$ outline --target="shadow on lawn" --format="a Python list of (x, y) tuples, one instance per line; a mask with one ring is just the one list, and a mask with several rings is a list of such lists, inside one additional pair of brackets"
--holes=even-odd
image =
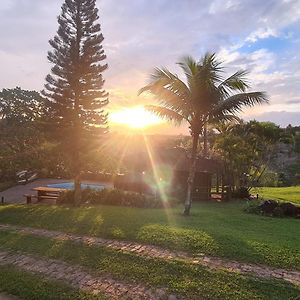
[[(175, 250), (184, 250), (197, 254), (202, 253), (214, 256), (218, 256), (255, 263), (261, 263), (294, 269), (300, 269), (300, 257), (297, 242), (297, 230), (298, 220), (277, 220), (259, 216), (242, 213), (242, 207), (237, 204), (224, 204), (204, 203), (193, 208), (192, 216), (188, 218), (181, 216), (181, 207), (166, 211), (157, 209), (140, 209), (106, 206), (73, 208), (58, 206), (0, 206), (0, 222), (24, 226), (42, 228), (79, 234), (119, 239), (140, 241), (165, 247)], [(172, 225), (168, 224), (170, 215), (172, 213)]]

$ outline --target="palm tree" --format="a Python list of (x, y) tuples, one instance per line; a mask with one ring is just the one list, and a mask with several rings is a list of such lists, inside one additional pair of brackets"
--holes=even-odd
[(224, 70), (221, 63), (217, 59), (215, 53), (208, 53), (198, 62), (189, 56), (183, 58), (178, 64), (181, 68), (186, 78), (186, 82), (180, 79), (179, 76), (171, 72), (165, 68), (156, 68), (154, 72), (151, 76), (149, 84), (142, 88), (139, 92), (139, 94), (147, 92), (153, 95), (158, 102), (158, 105), (147, 105), (146, 109), (167, 120), (179, 125), (184, 122), (188, 123), (192, 140), (192, 152), (190, 162), (184, 213), (185, 215), (189, 215), (192, 201), (191, 197), (196, 169), (197, 149), (199, 140), (199, 136), (204, 134), (207, 124), (213, 124), (217, 121), (230, 121), (236, 118), (235, 114), (241, 111), (244, 106), (252, 106), (263, 103), (268, 102), (267, 95), (263, 92), (245, 92), (249, 87), (246, 78), (247, 72), (242, 70), (238, 71), (226, 79), (222, 77)]

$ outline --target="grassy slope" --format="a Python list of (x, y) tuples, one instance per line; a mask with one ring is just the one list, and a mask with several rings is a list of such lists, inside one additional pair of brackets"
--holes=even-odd
[(267, 187), (259, 188), (257, 189), (257, 193), (262, 197), (268, 199), (272, 199), (281, 201), (292, 202), (299, 204), (300, 204), (300, 186), (296, 186), (292, 187), (279, 187), (281, 188), (273, 187)]
[(217, 272), (208, 270), (200, 266), (189, 265), (181, 262), (168, 262), (157, 259), (149, 259), (102, 248), (76, 244), (64, 241), (55, 241), (44, 238), (5, 232), (0, 232), (0, 249), (8, 249), (30, 253), (39, 256), (47, 257), (64, 260), (70, 263), (84, 266), (96, 273), (108, 273), (117, 278), (134, 282), (148, 284), (152, 286), (164, 286), (169, 288), (170, 292), (174, 292), (182, 294), (188, 299), (238, 300), (247, 299), (267, 299), (279, 300), (286, 299), (295, 299), (300, 292), (299, 288), (294, 287), (290, 284), (284, 283), (282, 281), (258, 280), (250, 277), (246, 277), (221, 271)]
[(102, 300), (106, 299), (102, 296), (97, 297), (87, 293), (82, 292), (76, 289), (74, 289), (60, 282), (52, 281), (30, 273), (18, 270), (16, 268), (9, 266), (4, 266), (0, 265), (0, 292), (4, 291), (9, 294), (14, 295), (20, 297), (24, 300), (97, 300)]
[(249, 262), (262, 263), (274, 266), (300, 270), (300, 254), (299, 250), (300, 238), (300, 222), (296, 219), (280, 219), (242, 213), (243, 204), (239, 203), (221, 204), (217, 203), (204, 203), (194, 205), (191, 218), (182, 217), (180, 208), (165, 210), (152, 210), (103, 206), (88, 208), (73, 208), (38, 206), (0, 206), (0, 223), (8, 223), (69, 232), (99, 236), (110, 238), (117, 238), (129, 240), (138, 240), (175, 249), (183, 249), (195, 253), (204, 253)]

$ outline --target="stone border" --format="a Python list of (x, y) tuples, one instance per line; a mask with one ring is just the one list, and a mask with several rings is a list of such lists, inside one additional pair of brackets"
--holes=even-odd
[(52, 279), (66, 282), (73, 287), (81, 289), (83, 291), (89, 292), (95, 295), (101, 294), (111, 299), (145, 300), (179, 300), (180, 298), (174, 295), (168, 295), (165, 288), (157, 289), (147, 287), (140, 284), (136, 285), (115, 280), (107, 276), (95, 276), (89, 273), (83, 268), (79, 266), (74, 266), (58, 260), (48, 259), (42, 259), (20, 253), (6, 252), (0, 251), (0, 265), (12, 265), (23, 270), (41, 275)]
[(58, 240), (63, 240), (95, 246), (106, 247), (118, 251), (128, 253), (132, 253), (136, 255), (167, 260), (180, 260), (188, 263), (200, 265), (207, 267), (211, 269), (222, 270), (247, 275), (253, 275), (262, 278), (270, 278), (281, 279), (300, 286), (300, 272), (274, 268), (262, 265), (249, 264), (235, 261), (231, 261), (219, 258), (202, 255), (200, 256), (192, 256), (185, 252), (168, 250), (160, 247), (132, 242), (112, 240), (88, 236), (82, 236), (55, 231), (16, 226), (4, 224), (0, 224), (0, 230), (4, 231), (7, 230), (15, 231), (19, 233), (28, 234), (50, 238)]

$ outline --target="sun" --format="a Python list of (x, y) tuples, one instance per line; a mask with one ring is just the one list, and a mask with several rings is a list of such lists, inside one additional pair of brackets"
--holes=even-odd
[(141, 129), (160, 124), (162, 121), (159, 117), (147, 111), (142, 107), (131, 107), (133, 108), (128, 108), (117, 111), (110, 114), (110, 121), (115, 124), (124, 125), (134, 129)]

